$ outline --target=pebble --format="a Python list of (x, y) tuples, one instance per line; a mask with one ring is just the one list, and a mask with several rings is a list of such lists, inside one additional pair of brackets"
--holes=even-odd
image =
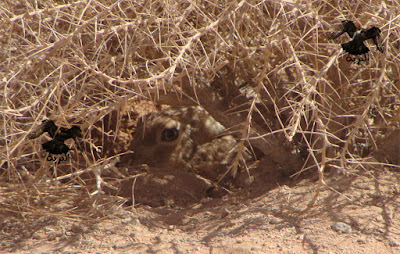
[(350, 233), (352, 232), (352, 228), (348, 224), (341, 222), (335, 222), (331, 225), (331, 229), (339, 233)]
[(74, 223), (71, 227), (71, 231), (74, 233), (83, 233), (85, 230), (84, 226), (76, 223)]
[(358, 238), (356, 242), (359, 244), (366, 244), (367, 242), (365, 238), (359, 238), (359, 240)]
[(274, 217), (272, 217), (269, 221), (270, 224), (281, 224), (283, 221), (284, 220)]

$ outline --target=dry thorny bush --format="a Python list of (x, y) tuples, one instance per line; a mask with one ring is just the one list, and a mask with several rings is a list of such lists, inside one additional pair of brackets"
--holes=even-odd
[[(266, 158), (275, 162), (281, 170), (291, 169), (292, 173), (319, 172), (319, 185), (323, 184), (324, 170), (333, 169), (347, 173), (357, 168), (370, 170), (379, 165), (388, 165), (395, 170), (399, 155), (389, 153), (397, 144), (384, 141), (400, 139), (394, 130), (398, 127), (400, 99), (399, 60), (400, 39), (399, 19), (400, 9), (396, 1), (264, 1), (161, 1), (103, 0), (72, 1), (60, 0), (34, 1), (16, 1), (4, 0), (0, 6), (1, 20), (0, 72), (1, 76), (1, 115), (0, 164), (2, 177), (1, 210), (14, 213), (41, 214), (45, 211), (64, 216), (97, 216), (119, 203), (109, 196), (96, 195), (95, 178), (101, 185), (101, 174), (122, 153), (126, 152), (126, 144), (130, 137), (131, 126), (126, 126), (128, 120), (137, 118), (136, 107), (147, 107), (146, 101), (169, 105), (201, 105), (216, 119), (231, 131), (238, 140), (237, 151), (249, 146)], [(52, 168), (40, 146), (39, 141), (26, 139), (28, 134), (42, 119), (52, 119), (62, 126), (80, 125), (85, 133), (86, 152), (72, 151), (72, 162)], [(326, 40), (325, 34), (343, 19), (350, 19), (362, 26), (374, 25), (381, 28), (385, 51), (383, 55), (370, 43), (369, 61), (359, 65), (347, 62), (339, 43)], [(239, 153), (231, 168), (236, 167), (240, 158)], [(90, 204), (89, 209), (81, 203)]]

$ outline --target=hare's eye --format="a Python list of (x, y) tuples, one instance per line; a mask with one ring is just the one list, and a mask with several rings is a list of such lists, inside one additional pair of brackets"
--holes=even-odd
[(166, 141), (173, 141), (177, 139), (179, 135), (179, 131), (175, 128), (167, 128), (163, 130), (161, 136), (161, 140)]

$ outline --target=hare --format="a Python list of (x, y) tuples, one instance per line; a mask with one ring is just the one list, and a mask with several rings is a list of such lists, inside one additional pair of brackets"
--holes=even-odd
[(214, 180), (226, 171), (226, 166), (231, 160), (236, 142), (235, 138), (227, 133), (225, 128), (203, 109), (199, 106), (194, 106), (190, 107), (173, 107), (167, 108), (159, 112), (153, 112), (139, 119), (134, 137), (130, 147), (134, 152), (134, 163), (144, 163), (150, 166), (161, 167), (166, 167), (178, 170), (182, 170), (193, 172), (210, 180)]

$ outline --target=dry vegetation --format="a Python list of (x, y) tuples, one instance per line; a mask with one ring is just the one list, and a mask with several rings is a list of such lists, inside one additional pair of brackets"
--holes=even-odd
[[(400, 159), (398, 152), (400, 136), (395, 130), (399, 127), (400, 109), (400, 10), (397, 1), (169, 1), (94, 0), (84, 1), (50, 0), (45, 1), (3, 0), (0, 9), (0, 99), (1, 118), (0, 153), (1, 192), (0, 213), (28, 219), (46, 214), (71, 218), (95, 218), (104, 216), (125, 200), (109, 195), (97, 195), (96, 178), (102, 177), (106, 184), (105, 169), (119, 154), (124, 153), (134, 127), (130, 124), (142, 112), (148, 110), (145, 100), (168, 105), (201, 105), (233, 133), (239, 142), (237, 147), (238, 151), (248, 146), (291, 173), (319, 172), (319, 185), (323, 184), (324, 171), (339, 170), (343, 173), (351, 173), (358, 169), (372, 171), (382, 165), (397, 172)], [(50, 118), (63, 126), (81, 125), (85, 135), (86, 153), (73, 150), (71, 162), (53, 167), (42, 150), (40, 140), (28, 140), (27, 135), (41, 120)], [(346, 62), (346, 54), (341, 50), (338, 42), (327, 41), (324, 35), (343, 19), (350, 19), (362, 26), (374, 25), (381, 28), (384, 41), (384, 55), (370, 43), (369, 61), (359, 65)], [(238, 159), (233, 163), (232, 170), (236, 166)], [(344, 35), (339, 41), (348, 40)]]

